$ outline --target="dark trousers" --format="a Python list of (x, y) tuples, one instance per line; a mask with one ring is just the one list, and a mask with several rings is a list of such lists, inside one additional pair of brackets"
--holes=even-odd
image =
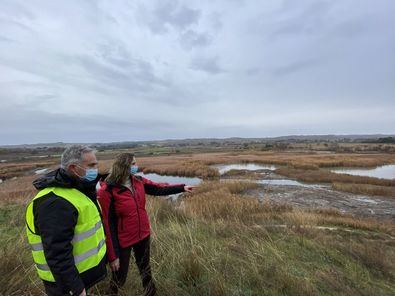
[(134, 253), (135, 261), (139, 270), (144, 290), (144, 295), (149, 296), (156, 294), (156, 288), (154, 283), (152, 279), (150, 264), (150, 236), (137, 243), (133, 245), (126, 248), (120, 248), (120, 253), (119, 258), (120, 262), (120, 266), (119, 270), (112, 273), (112, 278), (110, 288), (112, 295), (117, 295), (119, 287), (123, 286), (126, 280), (129, 267), (129, 262), (132, 248)]
[(65, 296), (70, 295), (69, 291), (63, 289), (56, 285), (56, 283), (48, 282), (47, 281), (43, 281), (46, 295), (51, 296)]

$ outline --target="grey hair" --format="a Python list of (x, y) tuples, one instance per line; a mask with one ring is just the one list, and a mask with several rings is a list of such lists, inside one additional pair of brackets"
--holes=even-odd
[(69, 165), (81, 163), (83, 160), (83, 155), (87, 153), (93, 152), (97, 152), (96, 151), (88, 146), (84, 145), (73, 145), (66, 148), (61, 157), (61, 168), (68, 170)]

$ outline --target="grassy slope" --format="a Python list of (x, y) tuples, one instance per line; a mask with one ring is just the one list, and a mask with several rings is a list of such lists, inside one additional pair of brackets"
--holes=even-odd
[[(333, 211), (301, 211), (286, 205), (261, 204), (256, 200), (244, 197), (239, 194), (253, 185), (238, 183), (227, 183), (209, 182), (202, 185), (194, 194), (175, 204), (156, 198), (149, 198), (147, 208), (151, 216), (152, 236), (152, 266), (155, 279), (161, 295), (395, 295), (395, 283), (395, 230), (393, 222), (382, 222), (345, 216)], [(23, 230), (23, 217), (24, 205), (2, 203), (0, 217), (2, 263), (1, 267), (0, 295), (39, 295), (41, 286), (33, 269)], [(141, 288), (136, 268), (132, 262), (131, 272), (122, 295), (141, 295)], [(106, 288), (107, 282), (103, 282), (95, 290), (95, 295)], [(316, 226), (335, 227), (331, 230), (313, 228)]]

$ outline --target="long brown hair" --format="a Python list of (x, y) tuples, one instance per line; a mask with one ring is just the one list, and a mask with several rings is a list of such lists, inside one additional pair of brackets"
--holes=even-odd
[(126, 182), (130, 175), (130, 168), (134, 158), (134, 154), (132, 153), (122, 153), (118, 155), (117, 155), (110, 171), (110, 173), (106, 179), (107, 183), (111, 183), (113, 184), (120, 185)]

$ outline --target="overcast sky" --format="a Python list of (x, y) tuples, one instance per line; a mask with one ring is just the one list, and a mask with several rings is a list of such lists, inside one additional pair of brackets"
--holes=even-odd
[(114, 1), (68, 1), (0, 0), (0, 144), (11, 144), (53, 142), (99, 142), (208, 137), (260, 137), (296, 134), (342, 134), (395, 133), (395, 0), (262, 0)]

